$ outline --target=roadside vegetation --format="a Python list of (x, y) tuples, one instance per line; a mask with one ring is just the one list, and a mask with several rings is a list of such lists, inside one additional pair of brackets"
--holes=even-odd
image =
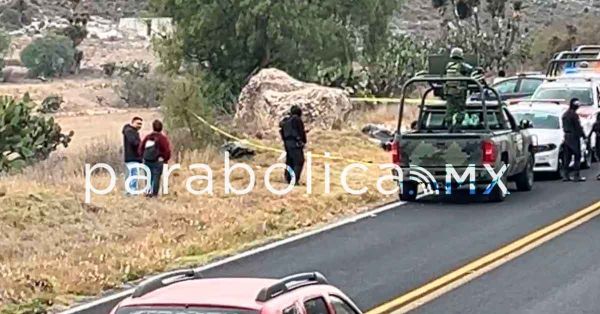
[[(313, 195), (306, 195), (306, 186), (300, 186), (284, 197), (273, 195), (265, 189), (262, 177), (266, 168), (279, 158), (278, 153), (260, 152), (249, 163), (257, 172), (257, 186), (251, 194), (245, 196), (223, 195), (223, 160), (215, 147), (181, 153), (176, 157), (184, 169), (171, 177), (170, 194), (159, 201), (149, 201), (141, 197), (124, 197), (123, 180), (117, 181), (119, 190), (106, 196), (94, 196), (92, 204), (86, 205), (83, 201), (84, 192), (82, 166), (84, 162), (106, 162), (120, 169), (121, 164), (120, 141), (117, 137), (96, 142), (91, 146), (73, 146), (66, 152), (57, 154), (20, 174), (2, 179), (0, 186), (0, 228), (2, 235), (0, 246), (0, 284), (5, 311), (12, 312), (19, 304), (23, 310), (35, 305), (41, 311), (47, 307), (73, 303), (83, 296), (95, 295), (105, 290), (119, 287), (123, 283), (157, 272), (186, 265), (199, 265), (219, 256), (232, 254), (250, 246), (324, 224), (395, 199), (393, 195), (388, 198), (382, 197), (375, 189), (377, 175), (388, 175), (375, 164), (389, 162), (390, 157), (358, 132), (356, 127), (347, 126), (342, 130), (330, 132), (318, 131), (311, 135), (311, 152), (327, 152), (349, 158), (374, 162), (367, 172), (355, 171), (348, 182), (352, 188), (368, 187), (370, 191), (362, 196), (352, 196), (343, 191), (339, 181), (340, 171), (347, 163), (330, 162), (332, 169), (331, 194), (324, 194), (324, 160), (313, 159)], [(185, 178), (202, 173), (185, 170), (192, 163), (208, 163), (214, 171), (214, 196), (194, 196), (185, 191)], [(392, 124), (395, 107), (368, 112), (363, 120)], [(233, 172), (232, 185), (243, 188), (249, 181), (244, 172)], [(277, 172), (272, 175), (273, 185), (280, 189), (285, 187), (281, 174)], [(93, 182), (99, 187), (109, 182), (106, 176), (98, 175)], [(264, 145), (279, 147), (277, 140), (263, 140)], [(387, 181), (386, 188), (393, 189), (393, 183)]]
[[(191, 111), (241, 137), (246, 135), (228, 128), (238, 95), (251, 76), (264, 68), (276, 67), (301, 80), (345, 89), (353, 96), (397, 97), (401, 83), (425, 67), (427, 54), (445, 51), (454, 44), (476, 52), (487, 70), (520, 70), (531, 63), (538, 68), (550, 57), (550, 51), (596, 39), (599, 32), (588, 31), (586, 20), (575, 32), (571, 26), (555, 25), (558, 34), (549, 40), (544, 34), (530, 34), (522, 28), (518, 5), (504, 6), (505, 1), (485, 0), (488, 19), (484, 21), (477, 12), (452, 6), (468, 3), (475, 5), (481, 1), (432, 1), (432, 14), (440, 15), (440, 40), (420, 38), (391, 31), (390, 24), (393, 13), (401, 8), (398, 0), (356, 1), (351, 5), (335, 0), (322, 1), (319, 5), (310, 2), (257, 0), (229, 3), (218, 0), (200, 1), (151, 0), (151, 9), (157, 15), (172, 16), (177, 26), (174, 34), (154, 37), (153, 48), (161, 60), (160, 66), (151, 69), (142, 63), (131, 64), (116, 71), (114, 65), (105, 69), (107, 77), (118, 72), (116, 91), (127, 107), (161, 107), (161, 112), (142, 109), (134, 113), (144, 116), (147, 125), (155, 118), (165, 119), (182, 170), (172, 174), (169, 195), (150, 201), (140, 197), (125, 197), (122, 178), (117, 183), (118, 191), (105, 196), (94, 196), (92, 204), (84, 204), (84, 163), (107, 163), (117, 170), (122, 168), (120, 127), (132, 117), (130, 113), (91, 117), (66, 117), (43, 121), (54, 133), (40, 156), (27, 145), (17, 145), (24, 157), (34, 153), (26, 162), (5, 165), (4, 132), (0, 144), (2, 163), (0, 182), (0, 313), (44, 313), (91, 296), (154, 273), (187, 265), (199, 265), (217, 257), (235, 253), (248, 247), (321, 225), (395, 199), (394, 195), (384, 197), (375, 190), (376, 179), (388, 172), (377, 168), (377, 164), (390, 162), (390, 156), (359, 132), (364, 123), (381, 123), (392, 129), (396, 123), (397, 107), (378, 105), (359, 110), (338, 131), (311, 130), (308, 150), (314, 153), (329, 152), (334, 155), (373, 163), (368, 172), (354, 171), (349, 183), (352, 188), (369, 187), (368, 193), (356, 197), (343, 191), (339, 181), (340, 170), (348, 163), (332, 162), (332, 193), (324, 195), (323, 159), (313, 159), (313, 195), (306, 195), (306, 185), (297, 187), (288, 196), (280, 197), (267, 192), (262, 179), (266, 169), (280, 157), (278, 153), (261, 151), (248, 163), (257, 171), (257, 188), (247, 196), (224, 195), (223, 160), (218, 147), (226, 140), (190, 116)], [(86, 35), (85, 30), (75, 18), (63, 35), (46, 34), (23, 50), (21, 60), (33, 76), (56, 77), (76, 72), (84, 55), (76, 49)], [(185, 178), (199, 174), (185, 169), (192, 163), (206, 163), (214, 170), (214, 195), (194, 196), (185, 191)], [(252, 141), (271, 147), (281, 147), (277, 136), (268, 135)], [(0, 58), (10, 48), (10, 38), (0, 31)], [(236, 171), (232, 176), (234, 186), (246, 186), (249, 177)], [(100, 174), (92, 178), (96, 187), (108, 184), (108, 176)], [(272, 180), (277, 188), (285, 187), (281, 173), (273, 173)], [(25, 123), (39, 114), (23, 109)], [(0, 112), (0, 121), (12, 121), (5, 112)], [(414, 112), (406, 118), (405, 126), (414, 120)], [(74, 130), (76, 134), (63, 134), (60, 130)], [(6, 138), (19, 133), (13, 130)]]

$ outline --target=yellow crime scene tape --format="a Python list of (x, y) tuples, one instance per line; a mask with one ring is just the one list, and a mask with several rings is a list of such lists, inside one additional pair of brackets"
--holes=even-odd
[[(284, 150), (267, 146), (257, 143), (252, 142), (246, 139), (242, 139), (227, 132), (208, 122), (207, 120), (193, 112), (188, 111), (198, 120), (207, 126), (214, 131), (226, 137), (239, 142), (253, 147), (257, 149), (262, 150), (270, 151), (280, 153), (285, 153)], [(313, 154), (310, 156), (317, 158), (332, 160), (341, 161), (346, 161), (354, 163), (358, 163), (366, 165), (373, 165), (373, 162), (368, 162), (346, 158), (339, 156), (333, 156), (322, 154)]]
[[(395, 103), (399, 104), (401, 99), (399, 98), (381, 98), (363, 97), (360, 97), (356, 98), (350, 98), (351, 101), (360, 102), (365, 102), (386, 103)], [(421, 99), (412, 98), (408, 98), (404, 100), (406, 104), (421, 104)], [(427, 99), (425, 104), (435, 104), (444, 103), (443, 101), (435, 99)]]
[[(355, 98), (350, 98), (351, 101), (360, 102), (370, 102), (389, 103), (397, 103), (399, 104), (401, 99), (399, 98), (382, 98), (362, 97), (359, 97)], [(421, 100), (417, 99), (405, 99), (405, 103), (414, 104), (419, 104)]]
[[(233, 135), (210, 123), (205, 119), (197, 114), (188, 110), (188, 112), (201, 122), (214, 131), (226, 137), (253, 147), (260, 150), (269, 151), (280, 153), (285, 153), (284, 150), (267, 146), (257, 143), (255, 143), (247, 139), (243, 139)], [(333, 156), (322, 154), (312, 154), (312, 157), (338, 161), (345, 161), (367, 165), (371, 165), (374, 163), (370, 161), (367, 162), (353, 159), (345, 158), (341, 156)], [(393, 103), (400, 103), (401, 98), (388, 98), (359, 97), (355, 98), (350, 98), (351, 101), (370, 102)], [(414, 104), (420, 104), (421, 100), (419, 99), (405, 99), (405, 103)]]

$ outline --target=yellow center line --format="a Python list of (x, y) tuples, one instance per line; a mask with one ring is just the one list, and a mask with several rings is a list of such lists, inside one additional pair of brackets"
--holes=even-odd
[[(402, 308), (408, 308), (413, 309), (420, 305), (432, 300), (432, 295), (438, 296), (442, 294), (436, 292), (449, 287), (455, 288), (458, 287), (455, 283), (465, 277), (471, 275), (471, 281), (474, 274), (481, 275), (485, 273), (480, 271), (487, 266), (496, 263), (494, 268), (509, 261), (506, 257), (512, 255), (522, 249), (528, 247), (528, 251), (541, 244), (541, 241), (535, 245), (532, 244), (542, 239), (546, 242), (563, 233), (558, 230), (574, 228), (582, 223), (591, 219), (600, 214), (600, 201), (569, 216), (536, 231), (478, 259), (464, 266), (403, 295), (395, 299), (381, 305), (367, 312), (366, 314), (376, 314), (391, 313)], [(445, 289), (447, 293), (451, 289)], [(553, 234), (552, 238), (547, 236)]]

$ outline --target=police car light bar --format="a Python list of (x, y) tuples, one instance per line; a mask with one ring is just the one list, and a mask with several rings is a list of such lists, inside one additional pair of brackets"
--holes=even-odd
[(600, 45), (580, 45), (582, 46), (578, 46), (575, 50), (577, 52), (593, 52), (600, 53)]

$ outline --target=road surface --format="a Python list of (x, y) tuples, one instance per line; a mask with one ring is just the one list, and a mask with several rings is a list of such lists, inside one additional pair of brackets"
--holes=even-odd
[[(590, 180), (582, 184), (549, 180), (537, 181), (533, 192), (513, 192), (504, 203), (475, 202), (461, 203), (450, 201), (428, 200), (403, 205), (370, 218), (362, 220), (203, 272), (206, 277), (235, 276), (281, 277), (292, 273), (318, 270), (351, 296), (364, 311), (368, 310), (420, 286), (507, 244), (600, 200), (600, 182), (593, 180), (599, 168), (583, 172)], [(600, 223), (595, 219), (590, 222), (429, 303), (417, 309), (416, 313), (561, 313), (581, 311), (563, 311), (571, 304), (579, 304), (581, 310), (600, 308), (600, 299), (593, 294), (600, 289), (600, 263), (595, 263), (600, 257), (600, 247), (589, 249), (600, 241)], [(107, 313), (115, 301), (80, 313), (92, 314)]]

